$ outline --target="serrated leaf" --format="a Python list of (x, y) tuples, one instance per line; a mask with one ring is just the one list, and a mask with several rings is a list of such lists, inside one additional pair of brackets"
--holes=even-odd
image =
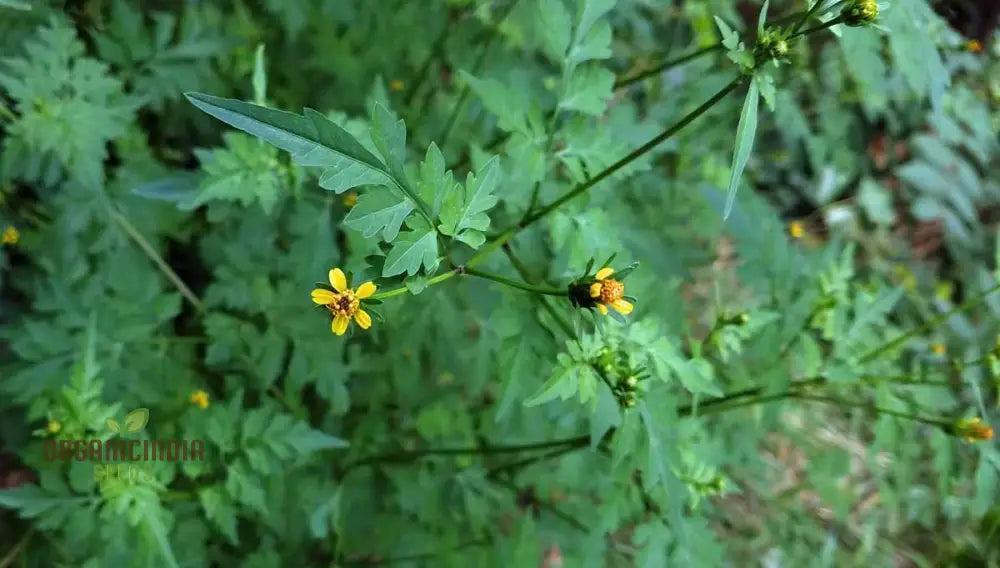
[(753, 79), (746, 95), (736, 134), (736, 139), (725, 208), (724, 207), (723, 219), (727, 219), (734, 203), (739, 182), (750, 155), (757, 127), (757, 113), (759, 98), (759, 90), (756, 79)]
[(498, 118), (498, 127), (508, 132), (518, 132), (530, 136), (531, 132), (528, 122), (528, 109), (527, 104), (521, 95), (510, 89), (504, 84), (494, 79), (480, 79), (463, 70), (460, 74), (480, 100), (485, 108)]
[(498, 198), (493, 192), (497, 185), (499, 177), (499, 159), (494, 156), (475, 174), (469, 173), (464, 186), (457, 185), (443, 198), (439, 229), (443, 234), (457, 238), (476, 249), (486, 240), (480, 233), (489, 227), (490, 218), (484, 213), (496, 205)]
[(562, 62), (572, 39), (572, 19), (562, 0), (540, 0), (538, 4), (539, 12), (539, 24), (544, 33), (542, 34), (545, 51), (553, 60)]
[(733, 30), (721, 19), (718, 16), (714, 16), (714, 20), (718, 27), (722, 36), (722, 42), (725, 47), (730, 50), (736, 50), (739, 45), (739, 34)]
[(604, 111), (613, 95), (613, 88), (615, 77), (613, 73), (596, 65), (585, 67), (576, 71), (571, 77), (567, 84), (566, 89), (559, 103), (559, 108), (566, 110), (574, 110), (599, 117)]
[(124, 426), (125, 432), (132, 433), (140, 431), (145, 427), (149, 419), (149, 410), (146, 408), (139, 408), (130, 412), (126, 417), (124, 421)]
[(199, 500), (205, 513), (205, 517), (215, 525), (231, 544), (235, 545), (239, 544), (236, 519), (236, 511), (228, 494), (217, 486), (212, 486), (200, 490), (198, 494)]
[(430, 273), (437, 265), (437, 233), (431, 229), (426, 231), (409, 231), (400, 234), (393, 244), (387, 255), (383, 270), (382, 277), (388, 277), (406, 273), (414, 276), (420, 269), (423, 264)]
[(323, 171), (319, 179), (319, 185), (323, 188), (339, 194), (347, 190), (363, 185), (381, 185), (391, 183), (391, 178), (384, 173), (373, 169), (350, 158), (342, 156), (332, 156), (328, 168)]
[[(334, 170), (327, 179), (328, 184), (343, 191), (348, 180), (369, 180), (380, 179), (387, 181), (392, 178), (390, 172), (383, 163), (360, 144), (351, 134), (316, 111), (306, 108), (303, 115), (267, 108), (233, 99), (222, 98), (198, 93), (186, 93), (188, 100), (202, 111), (238, 129), (258, 137), (291, 154), (296, 163), (303, 166), (324, 168), (324, 176), (327, 170)], [(352, 168), (348, 175), (340, 179), (334, 174), (350, 164)]]
[(370, 238), (376, 235), (381, 231), (385, 242), (392, 242), (397, 238), (403, 222), (414, 209), (413, 203), (383, 188), (375, 188), (362, 194), (355, 205), (345, 217), (343, 221), (344, 225), (360, 232), (365, 238)]
[(403, 168), (406, 158), (406, 129), (403, 119), (398, 119), (382, 104), (376, 103), (373, 108), (371, 136), (373, 142), (387, 164), (391, 173), (404, 185), (406, 177)]

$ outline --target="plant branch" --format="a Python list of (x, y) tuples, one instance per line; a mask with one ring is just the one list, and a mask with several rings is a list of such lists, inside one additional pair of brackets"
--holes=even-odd
[(491, 273), (482, 271), (469, 267), (465, 267), (462, 271), (467, 274), (481, 278), (491, 280), (508, 286), (531, 292), (536, 294), (556, 296), (568, 296), (568, 289), (542, 287), (510, 279)]

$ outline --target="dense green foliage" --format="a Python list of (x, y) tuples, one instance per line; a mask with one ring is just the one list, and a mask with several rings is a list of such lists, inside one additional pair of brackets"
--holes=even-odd
[[(0, 568), (11, 566), (581, 566), (1000, 566), (999, 453), (990, 428), (1000, 406), (1000, 239), (1000, 35), (972, 43), (922, 0), (664, 2), (651, 0), (283, 0), (0, 2), (0, 231)], [(131, 463), (82, 450), (57, 459), (74, 439), (104, 448), (183, 439), (192, 459)]]

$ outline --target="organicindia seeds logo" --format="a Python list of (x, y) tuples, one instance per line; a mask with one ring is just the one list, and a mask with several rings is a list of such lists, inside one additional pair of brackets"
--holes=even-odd
[(94, 464), (94, 473), (97, 481), (120, 480), (134, 482), (141, 476), (152, 480), (152, 464), (156, 462), (204, 461), (204, 440), (155, 440), (127, 438), (144, 430), (149, 420), (149, 409), (140, 407), (128, 413), (122, 424), (110, 417), (105, 424), (112, 435), (111, 439), (57, 440), (49, 439), (44, 441), (44, 460), (50, 462), (63, 461), (90, 462)]

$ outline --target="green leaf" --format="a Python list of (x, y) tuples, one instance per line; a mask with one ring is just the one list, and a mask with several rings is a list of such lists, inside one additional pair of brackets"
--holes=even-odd
[(757, 113), (759, 98), (759, 91), (756, 79), (753, 79), (749, 87), (742, 110), (736, 134), (736, 140), (723, 219), (727, 219), (734, 203), (739, 182), (750, 155), (757, 127)]
[(124, 421), (124, 428), (125, 432), (132, 433), (141, 431), (146, 425), (149, 419), (149, 410), (146, 408), (139, 408), (130, 412), (126, 417)]
[(722, 36), (722, 42), (725, 47), (730, 50), (736, 50), (739, 46), (739, 34), (731, 29), (724, 21), (717, 16), (714, 16), (714, 20), (718, 27)]
[(237, 529), (236, 509), (229, 495), (217, 485), (205, 488), (198, 491), (199, 500), (205, 513), (206, 518), (213, 523), (234, 546), (239, 544)]
[(539, 11), (539, 27), (545, 32), (542, 34), (545, 52), (554, 60), (561, 62), (565, 57), (572, 38), (572, 19), (562, 0), (542, 0), (538, 3)]
[(267, 80), (264, 56), (266, 46), (262, 43), (257, 46), (255, 54), (254, 67), (252, 78), (252, 83), (254, 94), (254, 99), (257, 104), (264, 105), (266, 98), (266, 92)]
[(431, 273), (436, 267), (438, 262), (437, 233), (430, 229), (423, 231), (409, 231), (400, 234), (393, 244), (387, 255), (383, 270), (382, 277), (388, 277), (406, 273), (410, 275), (415, 275), (422, 265)]
[(456, 188), (457, 183), (454, 178), (451, 171), (447, 169), (444, 157), (436, 144), (432, 142), (428, 148), (424, 160), (420, 163), (419, 180), (417, 184), (417, 193), (423, 200), (431, 205), (432, 216), (437, 217), (439, 214), (443, 198)]
[(391, 173), (405, 188), (406, 182), (406, 176), (404, 170), (404, 166), (406, 159), (406, 129), (403, 119), (398, 119), (382, 104), (376, 103), (373, 108), (373, 114), (371, 136), (373, 142), (387, 164)]
[(362, 194), (355, 205), (345, 217), (343, 223), (347, 226), (360, 232), (366, 238), (373, 237), (381, 231), (385, 242), (391, 242), (395, 240), (405, 219), (414, 209), (413, 203), (383, 188), (375, 188)]
[(577, 70), (571, 77), (562, 98), (559, 103), (559, 108), (566, 110), (574, 110), (596, 116), (602, 115), (613, 95), (613, 86), (615, 79), (615, 74), (605, 69), (594, 65)]
[(456, 238), (474, 248), (482, 245), (486, 238), (482, 234), (489, 226), (490, 220), (485, 212), (497, 204), (498, 198), (493, 192), (497, 185), (499, 176), (499, 158), (493, 157), (474, 175), (470, 171), (464, 186), (455, 185), (453, 190), (445, 196), (442, 205), (439, 229), (441, 233)]
[(486, 109), (498, 118), (498, 127), (508, 132), (518, 132), (528, 136), (532, 135), (528, 120), (528, 104), (522, 96), (496, 79), (480, 79), (463, 70), (459, 74), (469, 85), (471, 89), (479, 98)]
[(762, 34), (764, 30), (765, 23), (767, 18), (767, 14), (769, 5), (769, 0), (765, 0), (760, 11), (759, 15), (757, 28), (758, 34)]
[[(341, 192), (348, 188), (350, 183), (387, 183), (392, 177), (386, 166), (345, 130), (316, 111), (306, 108), (303, 116), (239, 101), (197, 93), (185, 93), (188, 100), (199, 109), (231, 126), (258, 137), (291, 154), (296, 163), (303, 166), (323, 168), (323, 176), (329, 186)], [(337, 174), (346, 168), (350, 168), (342, 175)]]

